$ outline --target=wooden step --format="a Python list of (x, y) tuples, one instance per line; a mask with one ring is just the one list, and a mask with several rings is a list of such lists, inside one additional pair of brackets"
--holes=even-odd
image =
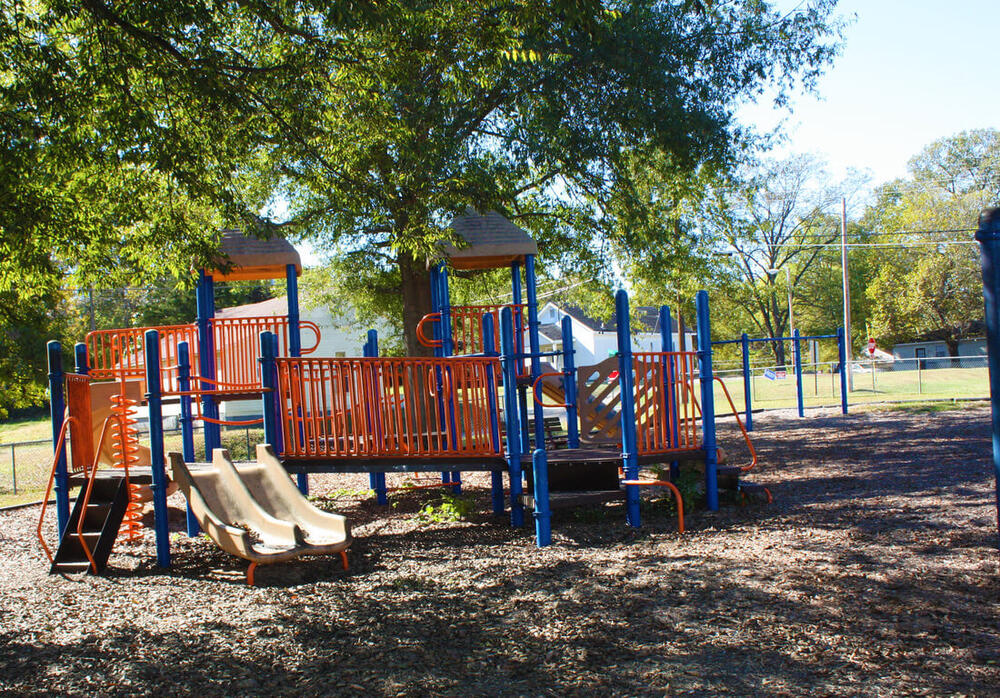
[[(565, 509), (613, 501), (619, 501), (624, 499), (624, 491), (620, 489), (614, 490), (578, 491), (551, 492), (549, 499), (550, 510)], [(530, 495), (526, 494), (521, 496), (523, 505), (528, 508), (534, 509), (534, 498)]]
[(73, 574), (83, 573), (89, 571), (90, 567), (90, 562), (86, 560), (82, 561), (61, 561), (53, 564), (52, 568), (50, 573)]

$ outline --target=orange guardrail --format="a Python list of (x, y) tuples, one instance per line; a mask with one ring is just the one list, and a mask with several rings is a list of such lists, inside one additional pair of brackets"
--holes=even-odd
[[(487, 351), (499, 353), (500, 349), (500, 318), (501, 310), (506, 307), (511, 308), (515, 321), (520, 320), (521, 333), (515, 332), (515, 350), (523, 353), (523, 330), (526, 326), (523, 316), (525, 306), (521, 304), (496, 304), (494, 305), (482, 305), (450, 306), (449, 311), (451, 319), (454, 353), (463, 355), (483, 353)], [(492, 315), (494, 323), (494, 346), (485, 348), (482, 330), (482, 317), (487, 314)]]
[[(714, 375), (713, 379), (719, 382), (728, 401), (731, 408), (732, 413), (736, 420), (751, 455), (751, 463), (740, 467), (743, 472), (751, 470), (757, 465), (757, 454), (747, 431), (740, 417), (734, 402), (722, 378)], [(771, 497), (769, 491), (767, 496)]]
[[(260, 385), (259, 360), (260, 332), (272, 332), (278, 336), (278, 356), (288, 356), (290, 352), (289, 321), (287, 316), (264, 316), (260, 317), (213, 318), (209, 321), (212, 328), (216, 362), (216, 375), (219, 380), (230, 384), (247, 385)], [(300, 331), (307, 330), (314, 334), (313, 344), (301, 347), (301, 354), (306, 355), (316, 351), (322, 335), (317, 325), (309, 321), (299, 321)]]
[(634, 352), (633, 363), (637, 448), (639, 454), (655, 454), (698, 449), (697, 417), (690, 388), (697, 363), (697, 352)]
[(286, 458), (332, 458), (392, 456), (441, 457), (496, 456), (501, 450), (493, 438), (490, 405), (497, 405), (496, 383), (488, 378), (497, 371), (496, 359), (485, 357), (413, 358), (280, 358), (276, 360), (281, 427)]
[[(160, 355), (164, 366), (177, 363), (178, 357), (177, 347), (180, 342), (188, 341), (193, 373), (197, 373), (198, 359), (198, 335), (196, 325), (181, 325), (101, 330), (90, 331), (84, 340), (87, 348), (88, 373), (93, 380), (143, 379), (145, 375), (145, 357), (144, 334), (148, 329), (156, 329), (160, 335)], [(175, 378), (164, 368), (164, 387), (175, 387)]]
[(683, 500), (679, 490), (674, 484), (666, 480), (623, 480), (622, 485), (649, 486), (665, 487), (671, 490), (675, 500), (678, 516), (678, 533), (685, 533)]
[(49, 560), (50, 564), (53, 562), (53, 556), (49, 547), (45, 541), (42, 533), (43, 523), (55, 476), (58, 463), (65, 447), (65, 438), (71, 423), (77, 423), (77, 420), (71, 416), (66, 416), (56, 440), (56, 444), (53, 461), (45, 493), (42, 500), (42, 504), (38, 523), (36, 533), (40, 543)]

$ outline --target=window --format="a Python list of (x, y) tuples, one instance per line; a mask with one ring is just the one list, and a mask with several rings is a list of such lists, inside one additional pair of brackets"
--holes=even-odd
[(915, 349), (915, 357), (918, 361), (918, 368), (922, 369), (926, 369), (926, 363), (925, 359), (926, 355), (926, 349), (923, 347), (919, 347)]

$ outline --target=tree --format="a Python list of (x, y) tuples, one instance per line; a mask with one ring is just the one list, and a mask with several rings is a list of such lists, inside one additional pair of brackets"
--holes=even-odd
[(943, 339), (952, 357), (958, 355), (958, 343), (973, 322), (982, 319), (983, 307), (981, 272), (977, 246), (970, 236), (981, 207), (996, 205), (1000, 196), (1000, 130), (986, 129), (963, 132), (931, 143), (909, 162), (910, 178), (887, 183), (878, 190), (862, 224), (889, 246), (880, 254), (877, 270), (867, 292), (872, 308), (872, 331), (887, 344), (926, 338)]
[[(834, 0), (821, 0), (787, 15), (758, 0), (607, 3), (528, 0), (510, 2), (376, 3), (122, 3), (49, 1), (0, 9), (0, 52), (7, 67), (0, 83), (0, 111), (15, 137), (2, 145), (18, 164), (4, 186), (18, 192), (19, 204), (7, 212), (34, 211), (30, 203), (44, 203), (39, 213), (3, 226), (14, 260), (4, 268), (0, 288), (15, 288), (19, 265), (42, 277), (70, 269), (84, 282), (112, 270), (138, 274), (146, 264), (177, 275), (210, 257), (220, 223), (312, 238), (318, 247), (352, 258), (386, 294), (398, 288), (408, 352), (418, 353), (412, 327), (429, 308), (426, 259), (449, 234), (444, 222), (467, 206), (500, 210), (538, 235), (552, 259), (571, 264), (599, 255), (592, 234), (615, 236), (628, 249), (649, 245), (651, 230), (639, 228), (627, 236), (615, 213), (630, 210), (629, 160), (643, 153), (662, 153), (681, 179), (708, 162), (725, 163), (749, 136), (733, 119), (734, 108), (773, 86), (781, 99), (800, 78), (808, 84), (833, 55), (837, 25), (828, 19)], [(84, 197), (89, 203), (81, 213), (72, 204)], [(26, 183), (28, 172), (41, 176), (37, 185)]]

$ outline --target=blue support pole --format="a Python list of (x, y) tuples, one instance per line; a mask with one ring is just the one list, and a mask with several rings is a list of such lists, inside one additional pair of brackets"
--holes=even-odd
[(749, 339), (747, 333), (743, 332), (741, 338), (742, 365), (745, 406), (745, 427), (748, 432), (753, 431), (752, 414), (752, 376), (750, 372), (749, 359)]
[[(450, 315), (450, 294), (448, 284), (447, 266), (442, 262), (437, 265), (436, 285), (437, 291), (437, 302), (439, 318), (436, 337), (441, 340), (441, 347), (436, 352), (438, 356), (445, 357), (453, 355), (453, 336)], [(439, 369), (436, 376), (437, 382), (437, 401), (442, 422), (441, 427), (445, 431), (450, 424), (451, 439), (449, 443), (453, 449), (455, 445), (455, 428), (453, 404), (445, 401), (443, 394), (444, 377)], [(444, 485), (455, 482), (460, 483), (460, 477), (458, 472), (441, 471), (441, 480)], [(456, 494), (460, 492), (460, 484), (451, 489)]]
[(170, 566), (169, 531), (166, 492), (167, 477), (164, 468), (164, 451), (161, 394), (160, 351), (158, 330), (152, 329), (144, 332), (145, 362), (145, 377), (147, 388), (147, 402), (149, 421), (150, 455), (152, 478), (151, 486), (154, 511), (157, 562), (159, 566), (166, 568)]
[(843, 327), (839, 327), (837, 331), (838, 359), (839, 363), (841, 401), (842, 413), (848, 415), (848, 385), (847, 376), (845, 331)]
[(985, 318), (987, 327), (987, 347), (992, 411), (991, 416), (993, 464), (995, 483), (998, 535), (998, 547), (1000, 547), (1000, 294), (1000, 231), (1000, 208), (986, 208), (981, 212), (975, 237), (981, 243), (981, 261), (984, 291)]
[[(523, 354), (524, 343), (523, 313), (521, 308), (522, 298), (521, 264), (515, 261), (511, 266), (512, 304), (516, 307), (513, 315), (514, 337), (514, 351)], [(516, 404), (519, 409), (519, 423), (521, 427), (520, 437), (521, 441), (521, 453), (528, 453), (530, 449), (530, 438), (528, 428), (528, 409), (527, 386), (518, 386)], [(518, 374), (523, 373), (524, 357), (517, 360)]]
[(551, 513), (550, 509), (547, 466), (547, 460), (544, 448), (539, 448), (534, 450), (532, 459), (534, 484), (534, 513), (536, 532), (536, 544), (539, 548), (551, 545)]
[(87, 375), (89, 371), (87, 359), (87, 351), (86, 346), (83, 342), (74, 344), (75, 373), (81, 375)]
[[(64, 379), (61, 344), (54, 340), (47, 343), (48, 374), (50, 399), (50, 414), (52, 431), (53, 453), (58, 446), (58, 440), (64, 421), (65, 406), (64, 389)], [(69, 520), (70, 512), (66, 450), (65, 445), (55, 466), (54, 487), (57, 512), (57, 525), (60, 538)]]
[(705, 483), (707, 509), (714, 511), (719, 509), (719, 500), (717, 474), (717, 451), (715, 417), (709, 302), (707, 291), (701, 290), (696, 296), (697, 330), (699, 367), (702, 401), (702, 441), (705, 452)]
[(517, 360), (515, 353), (513, 317), (510, 308), (502, 308), (501, 313), (501, 362), (503, 369), (503, 377), (506, 429), (506, 456), (508, 464), (511, 510), (510, 518), (512, 527), (521, 527), (524, 522), (524, 517), (522, 497), (523, 489), (521, 459), (520, 427), (517, 400)]
[[(541, 373), (540, 348), (537, 294), (537, 287), (534, 255), (525, 255), (525, 275), (527, 298), (528, 324), (531, 378), (533, 384)], [(535, 432), (535, 447), (544, 449), (545, 436), (544, 419), (544, 409), (540, 402), (534, 399), (534, 393), (532, 397)]]
[(798, 415), (800, 418), (804, 417), (804, 404), (802, 380), (801, 346), (799, 330), (796, 328), (793, 333), (793, 352), (794, 366), (796, 381), (796, 390)]
[[(668, 400), (666, 407), (670, 417), (669, 442), (672, 447), (676, 447), (679, 441), (678, 428), (678, 412), (675, 367), (675, 362), (668, 359), (665, 374), (666, 385), (664, 387)], [(673, 325), (669, 307), (665, 305), (660, 307), (659, 320), (661, 331), (661, 351), (668, 353), (674, 353), (673, 334)], [(679, 478), (680, 472), (679, 461), (674, 460), (670, 462), (670, 479), (673, 483)]]
[[(213, 327), (211, 321), (214, 316), (214, 282), (202, 269), (199, 273), (199, 280), (197, 292), (197, 319), (199, 350), (199, 372), (201, 377), (216, 380)], [(213, 449), (221, 447), (221, 437), (220, 426), (206, 421), (203, 425), (206, 459), (210, 460)], [(204, 416), (217, 420), (219, 416), (218, 407), (211, 396), (206, 395), (202, 397), (202, 408)], [(202, 380), (201, 390), (215, 390), (214, 384)]]
[(296, 264), (287, 264), (286, 269), (287, 307), (289, 331), (289, 355), (293, 357), (301, 357), (301, 338), (300, 323), (299, 300)]
[[(623, 464), (625, 479), (632, 481), (637, 480), (639, 475), (636, 433), (634, 383), (628, 296), (624, 289), (619, 289), (615, 295), (615, 306), (616, 310), (620, 401), (619, 409)], [(627, 524), (633, 527), (640, 527), (639, 488), (635, 485), (626, 485)]]
[(561, 327), (563, 347), (564, 375), (563, 384), (567, 418), (567, 448), (579, 448), (580, 443), (579, 434), (578, 411), (577, 403), (578, 399), (575, 360), (575, 347), (572, 329), (572, 319), (568, 316), (564, 316), (561, 321)]
[[(500, 453), (502, 448), (500, 439), (498, 401), (496, 375), (492, 362), (487, 367), (487, 398), (490, 417), (491, 439), (493, 449), (496, 453)], [(502, 472), (494, 470), (491, 474), (491, 489), (493, 514), (504, 515), (505, 507)], [(493, 314), (487, 313), (482, 316), (482, 330), (484, 341), (484, 354), (491, 356), (499, 356), (493, 349), (496, 345), (494, 322)]]
[[(193, 422), (191, 404), (191, 397), (187, 395), (180, 395), (180, 420), (182, 435), (182, 457), (187, 464), (195, 461), (193, 434)], [(181, 393), (190, 391), (190, 358), (189, 345), (187, 341), (178, 342), (178, 388)], [(200, 531), (200, 526), (189, 503), (186, 510), (186, 529), (188, 537), (196, 537)]]
[(439, 274), (439, 292), (438, 297), (440, 317), (440, 325), (442, 345), (442, 356), (452, 356), (454, 353), (452, 328), (450, 319), (451, 311), (447, 268), (442, 265)]
[[(271, 368), (272, 374), (272, 383), (275, 387), (275, 414), (279, 424), (281, 419), (280, 396), (277, 391), (278, 381), (277, 366), (276, 362), (272, 362)], [(280, 356), (279, 349), (279, 339), (276, 333), (269, 333), (269, 339), (271, 347), (271, 356), (276, 359)], [(274, 434), (276, 442), (274, 445), (275, 451), (279, 457), (284, 452), (283, 435), (281, 428), (279, 427)], [(298, 474), (297, 481), (297, 486), (300, 492), (304, 495), (308, 495), (308, 478), (302, 476), (306, 474)]]
[(280, 458), (281, 453), (278, 449), (278, 441), (277, 436), (278, 428), (277, 393), (276, 388), (274, 355), (270, 332), (261, 332), (259, 336), (260, 346), (260, 356), (259, 360), (261, 368), (263, 422), (265, 442), (273, 448)]
[[(380, 505), (387, 505), (387, 492), (386, 477), (385, 473), (369, 473), (369, 483), (370, 487), (376, 494), (377, 503)], [(365, 344), (364, 356), (369, 357), (377, 357), (379, 354), (377, 330), (371, 328), (367, 334), (367, 340)]]

